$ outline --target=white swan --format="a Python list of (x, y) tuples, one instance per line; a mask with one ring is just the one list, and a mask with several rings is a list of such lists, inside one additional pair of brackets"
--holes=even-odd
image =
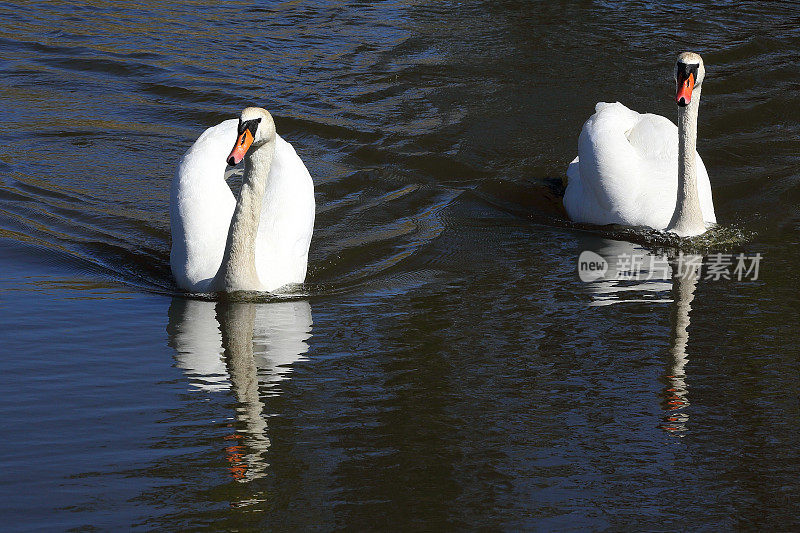
[(633, 226), (647, 226), (654, 229), (671, 231), (681, 236), (694, 236), (704, 233), (708, 225), (716, 222), (709, 178), (704, 165), (696, 150), (698, 108), (705, 71), (702, 58), (696, 54), (687, 52), (679, 55), (675, 70), (679, 124), (677, 128), (668, 118), (652, 114), (640, 114), (619, 103), (598, 103), (595, 112), (584, 125), (579, 138), (578, 156), (568, 167), (564, 206), (572, 221), (596, 224), (619, 224)]
[[(288, 284), (303, 283), (306, 274), (308, 251), (313, 230), (315, 211), (313, 183), (308, 171), (291, 145), (277, 135), (271, 114), (260, 108), (245, 108), (238, 120), (228, 120), (206, 130), (183, 156), (172, 183), (170, 208), (172, 243), (170, 258), (173, 275), (179, 287), (191, 292), (273, 291)], [(241, 190), (237, 202), (225, 180), (226, 163), (237, 164), (244, 158), (245, 164)]]

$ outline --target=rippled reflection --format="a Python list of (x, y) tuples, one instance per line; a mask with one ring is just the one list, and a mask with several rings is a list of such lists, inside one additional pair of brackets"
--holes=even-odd
[(236, 423), (232, 424), (233, 433), (226, 436), (225, 450), (232, 477), (238, 481), (248, 481), (261, 476), (268, 467), (263, 455), (269, 448), (268, 424), (262, 397), (274, 391), (271, 386), (276, 382), (286, 378), (293, 364), (309, 350), (306, 342), (311, 336), (312, 316), (308, 301), (293, 301), (265, 303), (189, 300), (175, 297), (172, 301), (169, 311), (169, 326), (170, 345), (175, 349), (176, 365), (185, 372), (196, 389), (214, 392), (231, 390), (236, 400)]
[[(584, 241), (584, 249), (596, 253), (607, 261), (608, 269), (602, 277), (583, 285), (592, 298), (590, 306), (605, 306), (624, 303), (671, 303), (669, 356), (663, 377), (664, 383), (662, 409), (666, 412), (659, 427), (672, 434), (680, 435), (687, 430), (689, 398), (686, 374), (689, 316), (696, 287), (700, 276), (703, 257), (699, 255), (682, 255), (680, 262), (674, 257), (655, 254), (639, 245), (627, 242), (596, 238)], [(627, 269), (631, 269), (634, 264), (635, 275), (626, 275)]]
[(700, 274), (701, 256), (684, 256), (691, 260), (683, 263), (681, 269), (673, 260), (672, 267), (672, 296), (673, 302), (671, 316), (670, 360), (664, 378), (667, 383), (664, 392), (663, 408), (667, 411), (661, 427), (670, 432), (678, 434), (685, 431), (689, 415), (684, 410), (689, 404), (685, 370), (688, 359), (686, 353), (686, 349), (688, 342), (688, 328), (690, 321), (689, 314), (696, 287)]
[[(602, 306), (620, 303), (643, 302), (671, 302), (665, 295), (671, 289), (670, 276), (670, 267), (661, 262), (659, 257), (639, 245), (628, 242), (597, 238), (584, 240), (584, 250), (589, 250), (606, 259), (609, 268), (604, 276), (584, 286), (592, 297), (591, 306)], [(630, 276), (626, 273), (635, 265), (637, 276)]]

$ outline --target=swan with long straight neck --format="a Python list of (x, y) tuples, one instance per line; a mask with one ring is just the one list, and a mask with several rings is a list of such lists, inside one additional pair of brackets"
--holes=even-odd
[(685, 237), (703, 234), (708, 226), (716, 222), (710, 182), (705, 166), (696, 151), (698, 107), (705, 69), (700, 55), (686, 52), (678, 57), (675, 68), (679, 125), (660, 115), (636, 113), (619, 103), (597, 103), (595, 112), (584, 125), (579, 138), (578, 155), (567, 170), (567, 185), (564, 197), (565, 210), (573, 221), (600, 225), (611, 224), (648, 227), (658, 230), (666, 230)]
[(229, 165), (234, 166), (244, 159), (245, 163), (244, 173), (237, 203), (233, 214), (220, 268), (211, 284), (211, 289), (218, 292), (250, 291), (262, 290), (255, 263), (256, 239), (267, 180), (275, 150), (275, 139), (276, 135), (274, 121), (269, 113), (258, 108), (246, 108), (242, 113), (239, 124), (237, 139), (227, 160)]
[[(313, 182), (305, 166), (291, 145), (278, 135), (271, 115), (262, 108), (245, 108), (238, 120), (228, 120), (206, 130), (184, 155), (172, 184), (170, 209), (172, 240), (170, 259), (173, 274), (179, 287), (192, 292), (274, 291), (285, 286), (302, 283), (306, 275), (308, 252), (314, 224), (315, 208)], [(235, 165), (244, 160), (245, 169), (239, 194), (236, 199), (225, 180), (226, 164)]]
[(702, 58), (697, 54), (687, 52), (680, 54), (676, 64), (675, 75), (677, 88), (676, 101), (679, 107), (678, 115), (679, 147), (677, 200), (674, 214), (667, 230), (682, 236), (695, 236), (704, 233), (706, 229), (701, 209), (697, 183), (696, 146), (697, 140), (697, 124), (702, 85), (705, 74)]

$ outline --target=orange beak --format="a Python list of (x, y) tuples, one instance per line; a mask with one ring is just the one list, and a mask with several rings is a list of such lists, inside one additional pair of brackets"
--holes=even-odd
[(231, 152), (226, 160), (229, 166), (233, 166), (241, 162), (252, 143), (254, 139), (252, 134), (249, 129), (245, 129), (239, 136)]
[(678, 87), (677, 86), (676, 102), (679, 106), (684, 107), (688, 105), (691, 101), (691, 97), (694, 84), (694, 74), (690, 72), (688, 78), (679, 77), (677, 81)]

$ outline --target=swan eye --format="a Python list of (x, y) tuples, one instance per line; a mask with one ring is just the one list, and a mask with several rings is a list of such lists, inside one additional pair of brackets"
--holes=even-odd
[(238, 127), (238, 135), (240, 136), (245, 130), (249, 130), (254, 139), (255, 137), (256, 131), (261, 120), (260, 118), (243, 121), (240, 120)]
[(698, 77), (699, 63), (690, 64), (679, 62), (676, 66), (676, 75), (675, 73), (676, 81), (680, 84), (685, 83), (689, 78), (693, 74), (692, 79), (696, 81)]

